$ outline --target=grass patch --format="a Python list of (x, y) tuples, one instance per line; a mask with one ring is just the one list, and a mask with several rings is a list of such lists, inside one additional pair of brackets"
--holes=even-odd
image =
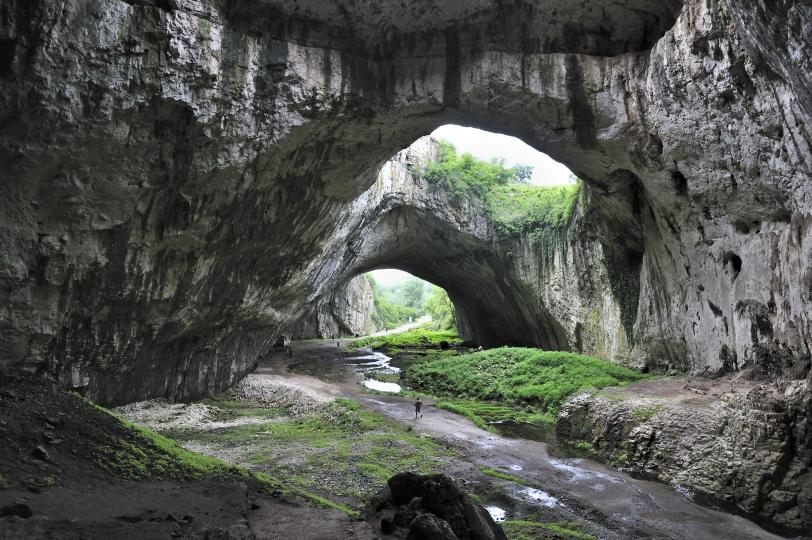
[(275, 479), (290, 493), (322, 505), (334, 506), (319, 502), (319, 497), (346, 508), (359, 507), (396, 472), (408, 470), (425, 474), (438, 472), (452, 454), (433, 441), (404, 430), (381, 415), (364, 410), (356, 401), (339, 398), (301, 417), (284, 416), (258, 424), (237, 425), (213, 430), (180, 431), (172, 435), (188, 443), (203, 444), (214, 452), (227, 451), (235, 461)]
[(97, 462), (101, 467), (118, 476), (129, 479), (156, 478), (173, 478), (180, 479), (197, 478), (205, 476), (226, 476), (241, 477), (250, 476), (246, 471), (215, 458), (186, 450), (172, 440), (144, 427), (134, 424), (115, 415), (100, 407), (98, 408), (117, 419), (127, 430), (129, 436), (116, 439), (113, 444), (101, 446), (98, 450)]
[(435, 407), (447, 410), (466, 417), (479, 427), (488, 431), (497, 432), (492, 423), (507, 420), (542, 425), (554, 425), (555, 417), (548, 413), (541, 413), (531, 408), (521, 408), (508, 406), (497, 403), (485, 402), (468, 399), (437, 398), (434, 403)]
[(473, 400), (492, 402), (519, 408), (529, 408), (539, 415), (555, 415), (563, 403), (573, 394), (585, 388), (601, 388), (609, 386), (619, 386), (648, 378), (643, 374), (598, 358), (566, 352), (548, 351), (526, 348), (500, 348), (448, 358), (433, 360), (411, 366), (406, 371), (406, 380), (411, 387), (437, 396), (450, 396)]
[(488, 467), (483, 467), (479, 470), (485, 474), (492, 477), (516, 483), (522, 485), (531, 485), (530, 483), (523, 479), (496, 469)]
[(582, 540), (595, 540), (594, 536), (584, 533), (581, 526), (577, 523), (564, 521), (543, 523), (524, 520), (507, 520), (501, 523), (503, 529), (506, 535), (509, 540), (532, 540), (538, 537), (538, 533), (542, 533), (545, 530), (553, 532), (566, 537)]
[(354, 348), (368, 347), (374, 349), (384, 349), (391, 351), (396, 349), (413, 348), (439, 348), (443, 341), (447, 341), (451, 347), (459, 344), (463, 341), (454, 330), (431, 330), (424, 327), (418, 327), (402, 332), (380, 336), (372, 336), (356, 340), (349, 347)]
[(632, 413), (632, 418), (639, 422), (644, 422), (650, 419), (664, 408), (662, 405), (652, 405), (644, 407), (635, 409)]

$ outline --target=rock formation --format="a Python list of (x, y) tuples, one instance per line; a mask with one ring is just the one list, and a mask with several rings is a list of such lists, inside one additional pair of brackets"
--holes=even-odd
[[(577, 9), (554, 0), (514, 3), (509, 8), (493, 1), (384, 3), (369, 14), (354, 4), (252, 0), (52, 1), (11, 0), (0, 10), (0, 173), (5, 196), (0, 203), (0, 348), (3, 365), (28, 364), (106, 404), (158, 396), (187, 400), (232, 385), (267, 350), (281, 330), (331, 292), (352, 265), (353, 250), (374, 242), (359, 229), (370, 214), (368, 190), (385, 159), (440, 124), (458, 122), (516, 135), (564, 163), (585, 180), (582, 229), (574, 229), (553, 273), (538, 278), (538, 303), (518, 317), (449, 290), (464, 313), (463, 330), (489, 342), (489, 328), (517, 326), (516, 335), (529, 343), (601, 351), (640, 365), (717, 373), (749, 367), (766, 377), (803, 376), (809, 371), (812, 300), (810, 169), (810, 7), (789, 0), (769, 13), (756, 1), (702, 0), (581, 4)], [(499, 280), (483, 251), (449, 230), (443, 255), (475, 264), (498, 301), (526, 305), (526, 283)], [(548, 277), (599, 257), (605, 270), (564, 282)], [(567, 290), (591, 287), (607, 299), (556, 306)], [(393, 226), (427, 217), (406, 209), (388, 214)], [(420, 270), (413, 253), (398, 254), (400, 267)]]
[[(580, 395), (570, 400), (561, 411), (557, 425), (558, 436), (571, 441), (586, 441), (594, 448), (598, 457), (636, 473), (670, 483), (695, 500), (725, 507), (789, 532), (809, 531), (812, 527), (812, 430), (812, 397), (805, 381), (792, 381), (772, 385), (756, 384), (739, 381), (715, 398), (675, 403), (667, 398), (642, 399), (626, 397)], [(707, 392), (698, 384), (694, 390), (702, 396)]]
[(382, 330), (375, 322), (375, 314), (377, 310), (374, 300), (372, 287), (368, 279), (363, 276), (357, 276), (349, 280), (326, 297), (320, 300), (310, 312), (300, 318), (289, 330), (289, 334), (295, 339), (329, 338), (345, 336), (366, 335)]

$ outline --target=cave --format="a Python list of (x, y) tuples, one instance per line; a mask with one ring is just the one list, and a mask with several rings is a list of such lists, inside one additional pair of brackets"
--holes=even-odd
[[(63, 430), (85, 433), (57, 411), (80, 411), (85, 399), (109, 408), (158, 398), (177, 405), (209, 399), (263, 372), (264, 359), (289, 347), (288, 337), (311, 338), (360, 275), (379, 268), (401, 269), (446, 289), (456, 308), (459, 335), (490, 350), (507, 345), (593, 356), (666, 381), (687, 376), (683, 389), (706, 407), (692, 419), (684, 408), (657, 424), (660, 409), (633, 409), (636, 398), (669, 397), (665, 389), (629, 398), (577, 395), (563, 405), (554, 429), (563, 438), (592, 442), (595, 457), (612, 463), (622, 453), (638, 475), (686, 487), (694, 501), (740, 514), (778, 534), (799, 534), (812, 528), (812, 406), (812, 199), (810, 195), (812, 102), (812, 8), (804, 1), (674, 0), (570, 3), (562, 0), (378, 2), (258, 0), (6, 0), (0, 7), (0, 392), (6, 412), (2, 431), (9, 462), (28, 472), (62, 454)], [(412, 172), (412, 164), (437, 158), (430, 132), (450, 123), (513, 136), (568, 167), (582, 182), (572, 217), (555, 234), (500, 237), (491, 217), (477, 201), (453, 199)], [(54, 486), (0, 468), (0, 524), (22, 537), (46, 536), (51, 523), (20, 508), (16, 489), (44, 502)], [(628, 536), (668, 535), (647, 522)], [(761, 529), (730, 529), (732, 537), (761, 537)], [(113, 521), (136, 532), (148, 517)], [(87, 433), (122, 439), (117, 427)], [(617, 522), (597, 531), (624, 530)]]

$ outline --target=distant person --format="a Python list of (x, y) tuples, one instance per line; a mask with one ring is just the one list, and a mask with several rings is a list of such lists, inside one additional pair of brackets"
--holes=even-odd
[(337, 341), (337, 347), (340, 348), (340, 341)]
[(422, 407), (422, 402), (421, 402), (419, 397), (418, 396), (414, 405), (415, 409), (415, 419), (424, 417), (421, 411)]
[(292, 350), (289, 346), (287, 349), (287, 357), (290, 358), (292, 357)]

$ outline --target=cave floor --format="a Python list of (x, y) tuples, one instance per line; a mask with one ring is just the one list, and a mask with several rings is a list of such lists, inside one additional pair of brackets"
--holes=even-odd
[[(352, 376), (342, 381), (336, 368), (346, 356), (357, 355), (357, 351), (345, 351), (337, 348), (334, 341), (294, 343), (292, 358), (274, 354), (261, 362), (254, 376), (284, 380), (300, 388), (352, 398), (367, 409), (387, 416), (439, 441), (460, 456), (448, 473), (465, 483), (468, 490), (478, 494), (484, 505), (491, 503), (507, 510), (507, 519), (525, 519), (528, 509), (526, 503), (536, 503), (536, 517), (582, 523), (590, 533), (600, 538), (705, 538), (712, 539), (779, 538), (746, 519), (695, 504), (669, 486), (661, 483), (637, 479), (589, 459), (572, 459), (563, 457), (545, 443), (502, 436), (480, 429), (464, 417), (431, 406), (431, 400), (426, 398), (423, 419), (414, 420), (413, 397), (400, 397), (393, 395), (370, 395)], [(742, 382), (670, 377), (602, 391), (619, 398), (655, 398), (697, 407), (707, 406)], [(323, 378), (294, 372), (295, 366), (316, 356), (328, 367)], [(505, 479), (483, 478), (482, 469), (495, 470), (506, 475)], [(528, 496), (527, 485), (541, 491), (543, 495)]]

